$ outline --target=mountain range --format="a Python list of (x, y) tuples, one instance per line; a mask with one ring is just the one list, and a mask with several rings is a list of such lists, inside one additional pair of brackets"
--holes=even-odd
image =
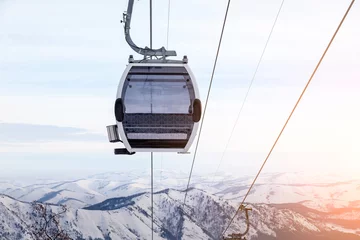
[[(60, 217), (60, 227), (73, 239), (151, 239), (151, 207), (147, 172), (133, 173), (107, 173), (90, 176), (82, 179), (53, 182), (46, 180), (28, 185), (6, 181), (0, 182), (0, 239), (37, 239), (32, 236), (31, 228), (37, 220), (35, 216), (32, 201), (48, 203), (53, 212), (61, 211), (59, 204), (67, 204), (68, 211)], [(268, 173), (261, 177), (246, 201), (248, 207), (252, 208), (250, 214), (250, 228), (246, 239), (360, 239), (360, 180), (346, 179), (335, 176), (309, 176), (303, 173)], [(183, 189), (187, 179), (185, 174), (171, 172), (161, 172), (162, 179), (155, 180), (156, 190), (154, 197), (154, 239), (221, 239), (222, 233), (236, 210), (252, 179), (250, 176), (236, 177), (227, 175), (219, 176), (194, 176), (192, 187), (188, 190), (186, 203), (183, 205), (184, 193)], [(246, 227), (244, 213), (240, 212), (235, 218), (226, 234), (244, 231)]]

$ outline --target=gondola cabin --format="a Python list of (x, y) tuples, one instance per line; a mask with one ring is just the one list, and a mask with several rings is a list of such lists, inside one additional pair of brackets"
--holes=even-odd
[(116, 132), (111, 133), (111, 129), (108, 129), (109, 139), (111, 134), (120, 138), (125, 146), (128, 153), (141, 152), (187, 152), (195, 138), (201, 116), (201, 103), (199, 99), (199, 92), (193, 75), (187, 63), (179, 62), (181, 63), (143, 63), (129, 63), (122, 76), (119, 85), (116, 98), (114, 110), (117, 123), (115, 128)]

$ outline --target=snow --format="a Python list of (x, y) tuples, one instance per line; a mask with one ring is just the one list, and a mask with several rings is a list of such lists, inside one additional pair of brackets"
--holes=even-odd
[[(0, 185), (0, 192), (22, 201), (16, 200), (0, 194), (0, 211), (4, 213), (0, 220), (0, 224), (6, 231), (11, 232), (17, 223), (22, 226), (30, 223), (25, 213), (30, 211), (29, 201), (40, 200), (48, 203), (65, 204), (71, 208), (65, 218), (76, 227), (73, 234), (80, 233), (84, 236), (104, 238), (108, 233), (114, 239), (136, 239), (138, 235), (145, 239), (150, 239), (151, 234), (150, 205), (149, 189), (150, 185), (149, 171), (135, 172), (123, 173), (117, 172), (94, 175), (87, 178), (59, 181), (38, 181), (34, 184), (1, 180)], [(275, 173), (261, 175), (246, 201), (254, 209), (251, 213), (252, 226), (249, 231), (249, 239), (256, 237), (259, 232), (276, 237), (276, 231), (283, 230), (316, 232), (323, 231), (323, 228), (352, 233), (359, 235), (359, 229), (351, 229), (347, 227), (333, 224), (330, 220), (338, 220), (355, 221), (360, 219), (360, 179), (348, 179), (334, 175), (315, 176), (305, 173)], [(220, 233), (222, 228), (239, 204), (253, 179), (252, 175), (239, 177), (230, 175), (204, 176), (194, 176), (187, 197), (184, 214), (178, 210), (182, 207), (185, 192), (177, 190), (185, 188), (188, 175), (184, 173), (173, 171), (161, 171), (162, 178), (156, 178), (154, 183), (155, 189), (154, 202), (155, 239), (166, 239), (161, 237), (162, 226), (168, 230), (169, 234), (176, 235), (178, 222), (183, 221), (182, 229), (185, 239), (208, 239), (209, 235), (203, 230), (210, 231), (214, 236)], [(134, 203), (116, 210), (106, 211), (86, 210), (81, 208), (98, 203), (110, 198), (123, 197), (142, 192), (148, 192), (131, 199)], [(235, 224), (230, 228), (228, 233), (242, 231), (245, 227), (243, 214), (239, 214)], [(295, 204), (302, 211), (288, 207), (277, 207), (280, 204)], [(329, 222), (321, 223), (320, 218)], [(6, 220), (6, 224), (1, 223), (1, 219)], [(161, 191), (166, 188), (172, 188), (165, 191)]]
[[(163, 230), (167, 229), (172, 236), (182, 233), (183, 239), (204, 239), (215, 238), (219, 236), (232, 215), (235, 211), (237, 204), (228, 200), (224, 200), (217, 196), (198, 189), (189, 189), (185, 213), (179, 210), (183, 202), (184, 192), (171, 189), (154, 194), (154, 239), (166, 239)], [(62, 222), (73, 236), (81, 236), (86, 239), (93, 238), (104, 239), (106, 235), (114, 239), (151, 239), (150, 197), (148, 193), (130, 197), (132, 203), (111, 211), (79, 209), (70, 208), (62, 220)], [(324, 221), (323, 216), (315, 213), (298, 212), (299, 204), (295, 208), (271, 206), (267, 204), (249, 204), (253, 210), (250, 214), (251, 226), (248, 235), (249, 240), (256, 237), (260, 233), (276, 237), (276, 231), (288, 231), (299, 232), (306, 231), (312, 233), (320, 232), (324, 228), (357, 234), (358, 229), (351, 229)], [(27, 233), (26, 228), (31, 225), (30, 215), (31, 205), (0, 194), (0, 225), (6, 232), (15, 233), (20, 230), (14, 226), (21, 226), (26, 230), (21, 230), (24, 240), (33, 240)], [(344, 209), (340, 214), (330, 215), (332, 219), (357, 220), (360, 212), (349, 209)], [(243, 231), (245, 227), (244, 214), (240, 213), (237, 217), (227, 233)], [(59, 207), (53, 205), (54, 212)]]
[(355, 229), (351, 229), (345, 228), (341, 226), (335, 224), (329, 223), (327, 223), (326, 226), (327, 227), (332, 230), (338, 231), (340, 232), (349, 233), (357, 235), (359, 235), (360, 231), (360, 228)]
[[(360, 193), (360, 179), (349, 179), (335, 175), (312, 175), (302, 172), (296, 172), (294, 173), (267, 173), (260, 175), (259, 179), (247, 198), (247, 202), (258, 203), (278, 204), (283, 203), (296, 203), (303, 202), (305, 206), (322, 211), (327, 211), (333, 208), (345, 207), (359, 199)], [(36, 184), (25, 185), (24, 183), (5, 181), (0, 182), (0, 192), (11, 196), (17, 199), (27, 201), (33, 201), (43, 199), (48, 194), (59, 191), (57, 195), (44, 202), (53, 203), (64, 203), (69, 204), (74, 207), (84, 207), (104, 200), (108, 198), (126, 196), (150, 190), (150, 181), (149, 171), (144, 171), (138, 172), (134, 171), (132, 172), (113, 172), (94, 175), (89, 177), (76, 180), (69, 180), (57, 182), (49, 180), (36, 181)], [(237, 176), (219, 173), (214, 177), (213, 175), (203, 176), (194, 175), (190, 186), (215, 194), (220, 197), (237, 202), (240, 202), (246, 193), (253, 178), (252, 176)], [(154, 179), (155, 192), (166, 188), (181, 189), (185, 189), (188, 175), (184, 173), (173, 171), (156, 170), (156, 175), (162, 177)]]

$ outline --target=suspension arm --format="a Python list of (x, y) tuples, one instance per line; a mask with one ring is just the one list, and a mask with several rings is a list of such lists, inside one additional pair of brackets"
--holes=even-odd
[(143, 48), (137, 46), (132, 40), (130, 34), (130, 27), (133, 8), (134, 2), (134, 0), (129, 0), (127, 12), (123, 14), (123, 21), (125, 24), (124, 26), (125, 38), (130, 47), (136, 52), (141, 55), (148, 56), (160, 56), (164, 58), (168, 56), (176, 56), (176, 51), (171, 50), (169, 51), (162, 47), (158, 49), (151, 49), (147, 47)]

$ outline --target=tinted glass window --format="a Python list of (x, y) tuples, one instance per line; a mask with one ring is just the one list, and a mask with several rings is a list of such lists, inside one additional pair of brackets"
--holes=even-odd
[(127, 77), (123, 90), (123, 96), (125, 108), (125, 113), (168, 113), (187, 114), (192, 111), (191, 106), (192, 101), (194, 98), (194, 91), (191, 80), (184, 67), (133, 67)]

